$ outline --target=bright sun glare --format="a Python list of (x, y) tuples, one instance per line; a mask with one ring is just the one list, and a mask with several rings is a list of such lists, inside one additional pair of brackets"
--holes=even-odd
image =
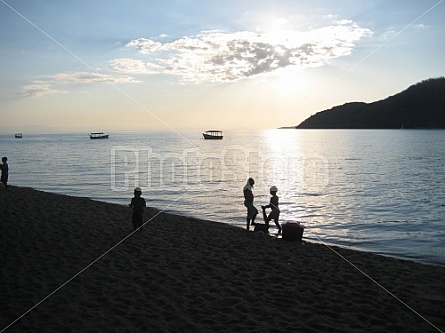
[[(292, 28), (288, 20), (281, 17), (270, 17), (266, 18), (262, 17), (261, 32), (267, 35), (270, 42), (276, 45), (274, 51), (278, 54), (282, 55), (286, 52), (286, 48), (292, 44), (301, 42), (296, 33)], [(269, 74), (266, 79), (268, 88), (281, 95), (290, 95), (298, 93), (306, 89), (308, 85), (304, 73), (295, 66), (290, 66), (290, 67), (279, 69), (272, 74)]]
[(287, 69), (279, 70), (272, 78), (269, 82), (269, 87), (278, 93), (285, 95), (289, 95), (299, 93), (306, 89), (308, 85), (305, 76), (302, 71), (295, 68), (289, 68)]

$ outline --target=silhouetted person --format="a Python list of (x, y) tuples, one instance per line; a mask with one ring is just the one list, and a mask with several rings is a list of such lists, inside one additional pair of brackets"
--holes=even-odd
[(133, 210), (132, 220), (134, 228), (136, 231), (139, 227), (141, 232), (142, 230), (143, 221), (144, 213), (144, 207), (146, 207), (146, 203), (145, 199), (141, 196), (142, 192), (140, 188), (138, 186), (134, 191), (134, 196), (131, 201), (130, 206)]
[[(267, 227), (269, 226), (269, 222), (273, 219), (275, 224), (279, 230), (279, 234), (281, 234), (282, 229), (279, 223), (278, 222), (280, 213), (279, 206), (279, 198), (276, 194), (278, 190), (276, 186), (272, 186), (270, 189), (270, 194), (273, 196), (270, 198), (270, 202), (269, 205), (263, 206), (261, 206), (261, 207), (263, 211), (263, 216)], [(271, 208), (271, 213), (267, 216), (265, 211), (267, 208)]]
[(7, 157), (2, 157), (2, 164), (0, 165), (1, 171), (1, 183), (3, 183), (6, 190), (8, 188), (7, 181), (8, 183), (9, 167), (7, 163)]
[(249, 230), (250, 226), (250, 224), (255, 225), (255, 219), (258, 213), (258, 211), (253, 204), (254, 200), (254, 196), (252, 191), (254, 183), (255, 183), (253, 178), (249, 178), (246, 184), (243, 189), (244, 197), (245, 199), (244, 204), (247, 208), (247, 214), (246, 223), (247, 221), (246, 229)]

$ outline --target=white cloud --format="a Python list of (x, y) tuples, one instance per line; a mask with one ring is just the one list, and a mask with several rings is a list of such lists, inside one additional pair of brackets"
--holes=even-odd
[(63, 91), (57, 90), (51, 88), (51, 83), (46, 81), (40, 80), (35, 80), (30, 84), (26, 86), (23, 87), (22, 95), (26, 97), (38, 97), (60, 93), (63, 93)]
[(337, 18), (339, 16), (335, 14), (327, 14), (322, 17), (329, 19)]
[(92, 72), (80, 72), (78, 73), (60, 73), (44, 79), (36, 80), (23, 88), (22, 95), (30, 97), (40, 97), (46, 95), (58, 94), (67, 92), (61, 87), (66, 87), (70, 85), (85, 85), (101, 83), (115, 84), (122, 83), (130, 83), (139, 82), (132, 78), (132, 77), (120, 75), (111, 75)]
[(162, 47), (162, 43), (153, 41), (149, 39), (141, 38), (133, 40), (132, 40), (126, 45), (129, 47), (136, 47), (140, 48), (142, 54), (143, 53), (148, 53), (156, 51), (161, 49)]
[(258, 33), (246, 31), (233, 33), (225, 33), (218, 31), (206, 31), (196, 36), (180, 38), (172, 42), (163, 43), (144, 38), (132, 39), (126, 47), (137, 48), (141, 54), (147, 57), (147, 61), (126, 59), (114, 60), (112, 63), (115, 69), (121, 72), (147, 74), (154, 72), (179, 75), (183, 81), (201, 82), (206, 81), (222, 82), (233, 81), (275, 71), (289, 66), (296, 66), (300, 68), (317, 67), (325, 64), (331, 59), (351, 54), (357, 41), (373, 33), (368, 29), (362, 28), (352, 21), (348, 20), (341, 20), (330, 26), (303, 32), (292, 30), (283, 30), (270, 33)]
[(154, 74), (162, 72), (162, 67), (158, 65), (150, 63), (145, 62), (141, 60), (136, 59), (124, 58), (116, 59), (109, 62), (114, 71), (121, 73), (134, 74)]
[(77, 73), (73, 73), (65, 74), (63, 73), (57, 74), (51, 77), (52, 81), (56, 81), (60, 84), (81, 84), (104, 83), (110, 83), (112, 84), (137, 82), (133, 78), (126, 76), (118, 76), (114, 75), (102, 74), (94, 72), (81, 72)]
[(341, 19), (343, 20), (339, 20), (334, 23), (336, 23), (340, 25), (346, 25), (353, 24), (355, 23), (351, 20), (345, 19)]

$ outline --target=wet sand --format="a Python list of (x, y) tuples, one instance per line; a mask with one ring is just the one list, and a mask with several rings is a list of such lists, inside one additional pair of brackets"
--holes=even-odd
[(130, 208), (91, 200), (87, 198), (71, 197), (11, 186), (8, 190), (0, 189), (0, 332), (129, 332), (445, 332), (445, 268), (318, 244), (291, 242), (251, 232), (225, 224), (163, 213), (147, 207), (145, 216), (148, 221), (142, 231), (133, 233)]

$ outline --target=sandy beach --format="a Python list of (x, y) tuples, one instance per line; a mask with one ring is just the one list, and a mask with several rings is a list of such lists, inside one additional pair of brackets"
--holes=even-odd
[(0, 189), (0, 332), (338, 332), (445, 332), (445, 267), (428, 265), (308, 242), (291, 242), (251, 232), (225, 224), (163, 213), (151, 208), (146, 209), (145, 220), (149, 220), (141, 232), (132, 233), (131, 208), (78, 197), (71, 197), (11, 186), (8, 190)]

